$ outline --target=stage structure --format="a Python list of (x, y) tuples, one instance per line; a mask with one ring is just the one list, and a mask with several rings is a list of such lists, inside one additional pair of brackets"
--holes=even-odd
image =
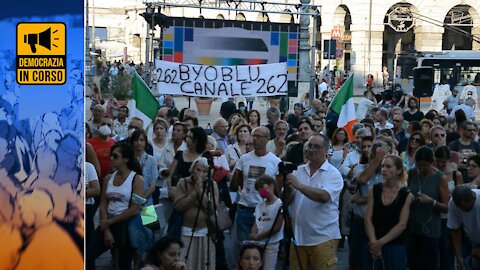
[[(155, 59), (190, 64), (217, 65), (245, 65), (268, 64), (286, 62), (288, 69), (289, 95), (295, 97), (310, 91), (310, 98), (314, 97), (313, 91), (315, 80), (315, 35), (316, 27), (314, 27), (313, 39), (310, 43), (309, 27), (311, 17), (315, 26), (320, 13), (320, 6), (309, 4), (310, 0), (301, 0), (301, 3), (258, 2), (250, 0), (242, 1), (203, 1), (179, 0), (157, 1), (143, 1), (149, 10), (157, 8), (159, 12), (145, 16), (147, 21), (152, 21), (150, 28), (156, 24), (161, 26), (160, 49), (154, 56), (153, 50), (148, 54), (153, 56), (149, 62)], [(261, 13), (265, 17), (270, 13), (281, 14), (289, 14), (293, 16), (300, 16), (300, 24), (243, 21), (221, 20), (198, 18), (181, 18), (164, 16), (161, 11), (166, 8), (185, 8), (223, 10), (246, 13), (245, 12)]]

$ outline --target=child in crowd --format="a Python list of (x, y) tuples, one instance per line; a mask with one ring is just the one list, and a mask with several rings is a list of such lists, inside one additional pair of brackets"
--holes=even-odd
[(275, 179), (267, 175), (263, 175), (256, 181), (255, 186), (261, 197), (265, 200), (257, 205), (255, 211), (255, 222), (250, 235), (250, 240), (259, 241), (265, 245), (265, 252), (264, 257), (263, 270), (272, 270), (276, 269), (277, 256), (279, 248), (279, 243), (283, 238), (283, 214), (281, 209), (282, 201), (277, 196)]

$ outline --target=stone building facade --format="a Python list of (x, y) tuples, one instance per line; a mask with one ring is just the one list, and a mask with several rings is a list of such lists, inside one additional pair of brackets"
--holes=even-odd
[[(480, 49), (480, 43), (466, 37), (469, 34), (480, 36), (480, 0), (405, 0), (401, 1), (393, 0), (340, 0), (322, 1), (314, 0), (309, 3), (321, 6), (321, 17), (317, 26), (317, 70), (321, 71), (330, 61), (330, 68), (336, 66), (338, 70), (348, 69), (356, 74), (355, 87), (362, 87), (367, 74), (373, 74), (379, 86), (382, 82), (382, 67), (387, 66), (391, 80), (398, 71), (396, 67), (396, 59), (399, 54), (418, 52), (436, 52), (449, 49), (476, 50)], [(111, 0), (95, 0), (95, 7), (90, 9), (90, 23), (95, 15), (94, 23), (96, 27), (105, 27), (108, 39), (104, 43), (96, 41), (96, 48), (104, 48), (104, 55), (113, 59), (119, 59), (124, 51), (123, 47), (127, 47), (129, 59), (138, 62), (145, 62), (146, 24), (143, 18), (138, 15), (146, 10), (141, 1), (129, 0), (115, 1), (116, 5), (113, 9)], [(184, 17), (200, 17), (234, 20), (263, 21), (267, 18), (259, 13), (236, 13), (232, 11), (220, 11), (203, 9), (201, 13), (199, 9), (168, 8), (161, 11), (167, 16)], [(336, 59), (323, 59), (324, 42), (331, 39), (332, 31), (337, 37)], [(268, 19), (272, 22), (298, 22), (298, 16), (269, 14)], [(160, 29), (156, 28), (155, 37), (160, 37)], [(315, 26), (311, 22), (310, 33)], [(468, 34), (458, 34), (463, 32)]]

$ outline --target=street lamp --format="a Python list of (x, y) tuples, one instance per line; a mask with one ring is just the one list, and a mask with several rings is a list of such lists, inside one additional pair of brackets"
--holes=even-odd
[(312, 6), (311, 8), (315, 14), (311, 17), (313, 17), (313, 32), (311, 50), (311, 60), (310, 58), (311, 66), (311, 70), (310, 89), (310, 103), (311, 105), (315, 96), (316, 76), (316, 46), (317, 24), (317, 18), (319, 14), (319, 10), (317, 6)]
[(150, 29), (154, 27), (153, 22), (154, 13), (154, 9), (151, 4), (147, 4), (146, 10), (147, 11), (141, 15), (145, 18), (145, 19), (147, 23), (146, 40), (146, 44), (145, 49), (146, 47), (145, 58), (145, 64), (146, 70), (144, 79), (148, 84), (150, 81), (150, 69), (151, 71), (150, 62)]

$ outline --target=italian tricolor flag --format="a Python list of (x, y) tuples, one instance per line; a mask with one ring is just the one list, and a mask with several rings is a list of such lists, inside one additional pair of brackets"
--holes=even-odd
[(330, 106), (333, 111), (339, 115), (337, 126), (345, 128), (351, 141), (354, 137), (354, 134), (352, 134), (352, 127), (356, 122), (355, 106), (353, 99), (353, 75), (352, 73), (342, 86), (334, 98)]
[(143, 120), (144, 129), (149, 125), (160, 107), (158, 101), (142, 78), (135, 72), (132, 78), (132, 111), (131, 116), (136, 116)]

